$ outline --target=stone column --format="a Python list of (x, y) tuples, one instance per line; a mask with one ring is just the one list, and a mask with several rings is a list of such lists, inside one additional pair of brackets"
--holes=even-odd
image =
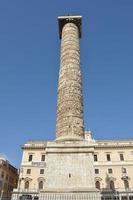
[(79, 39), (81, 35), (81, 16), (61, 16), (63, 17), (58, 17), (59, 23), (59, 27), (61, 43), (60, 67), (59, 76), (58, 91), (57, 112), (56, 135), (56, 139), (59, 140), (80, 140), (84, 138), (84, 133), (83, 110), (83, 104), (82, 89), (82, 85), (80, 65), (80, 52)]

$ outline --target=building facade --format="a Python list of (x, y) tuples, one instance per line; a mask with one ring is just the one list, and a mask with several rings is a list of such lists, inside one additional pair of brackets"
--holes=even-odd
[(102, 140), (96, 141), (91, 137), (91, 133), (86, 131), (84, 127), (83, 108), (82, 83), (80, 64), (80, 45), (82, 18), (81, 16), (58, 16), (59, 30), (59, 34), (61, 41), (60, 69), (59, 74), (57, 110), (56, 135), (55, 141), (29, 141), (22, 146), (23, 154), (19, 177), (18, 188), (14, 190), (13, 199), (15, 199), (22, 195), (27, 194), (35, 197), (39, 197), (40, 200), (55, 200), (59, 199), (72, 200), (76, 199), (79, 200), (100, 199), (102, 194), (107, 192), (115, 195), (119, 192), (123, 198), (132, 196), (133, 180), (133, 175), (132, 171), (133, 165), (133, 140), (126, 141), (112, 141), (110, 140), (106, 141)]
[[(95, 182), (95, 187), (101, 190), (107, 191), (112, 190), (120, 192), (129, 191), (133, 191), (133, 140), (95, 140), (89, 138), (91, 138), (90, 134), (86, 134), (86, 142), (91, 143), (94, 149), (92, 162), (94, 167), (94, 174), (93, 178)], [(47, 147), (55, 142), (50, 141), (29, 141), (22, 146), (23, 152), (23, 156), (21, 166), (20, 175), (21, 183), (21, 187), (20, 187), (22, 191), (39, 192), (40, 190), (45, 189), (47, 180), (46, 181), (47, 155)], [(55, 169), (56, 165), (53, 161), (53, 171), (57, 170)], [(69, 179), (72, 174), (68, 174), (68, 179)]]
[(0, 196), (3, 197), (10, 197), (12, 193), (13, 189), (17, 187), (18, 175), (18, 170), (8, 162), (5, 158), (1, 156), (0, 159)]
[(97, 140), (99, 141), (95, 141), (94, 160), (95, 181), (95, 184), (98, 189), (107, 190), (112, 190), (120, 192), (129, 192), (133, 191), (133, 140)]

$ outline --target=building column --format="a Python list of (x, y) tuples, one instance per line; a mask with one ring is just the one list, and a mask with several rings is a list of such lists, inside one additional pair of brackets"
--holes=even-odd
[(60, 68), (59, 74), (58, 93), (57, 112), (56, 135), (57, 140), (80, 140), (84, 138), (84, 132), (83, 109), (82, 85), (80, 65), (80, 50), (79, 39), (81, 35), (81, 16), (64, 16), (62, 17), (58, 17), (59, 23), (59, 27), (61, 42)]

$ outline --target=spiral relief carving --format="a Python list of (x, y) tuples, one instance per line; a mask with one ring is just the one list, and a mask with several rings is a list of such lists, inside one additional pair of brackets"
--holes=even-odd
[(83, 107), (82, 86), (81, 76), (80, 65), (80, 57), (79, 36), (79, 30), (77, 26), (73, 23), (66, 23), (62, 29), (61, 45), (60, 66), (59, 78), (58, 89), (58, 93), (57, 112), (56, 133), (56, 137), (59, 138), (64, 136), (68, 136), (76, 138), (84, 138), (84, 130), (83, 111)]

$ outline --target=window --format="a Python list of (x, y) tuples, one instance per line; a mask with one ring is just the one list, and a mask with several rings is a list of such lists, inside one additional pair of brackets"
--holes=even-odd
[(108, 171), (109, 174), (112, 174), (113, 173), (112, 168), (109, 168)]
[(28, 161), (30, 161), (28, 162), (32, 161), (33, 157), (32, 153), (31, 155), (30, 153)]
[(2, 187), (3, 183), (0, 179), (0, 187)]
[(95, 182), (95, 187), (100, 190), (100, 182), (98, 181)]
[(96, 154), (94, 154), (94, 161), (98, 161), (98, 159)]
[(44, 174), (44, 169), (40, 169), (40, 174)]
[(43, 181), (40, 181), (38, 187), (40, 188), (38, 189), (43, 189)]
[(126, 168), (122, 167), (122, 173), (126, 173)]
[(107, 156), (107, 161), (111, 161), (110, 154), (105, 155)]
[(2, 171), (1, 174), (1, 178), (4, 178), (4, 171)]
[(41, 161), (45, 161), (45, 155), (43, 154), (41, 158)]
[(124, 161), (124, 155), (122, 154), (120, 154), (120, 161)]
[(27, 169), (27, 174), (31, 174), (31, 169)]
[(99, 169), (95, 169), (95, 174), (99, 174)]
[(6, 175), (6, 179), (8, 182), (8, 177), (10, 176)]
[(7, 188), (7, 183), (4, 183), (4, 190), (8, 189)]
[(29, 189), (29, 181), (26, 181), (25, 184), (25, 189)]
[(11, 176), (9, 176), (9, 181), (10, 183), (14, 182), (14, 178)]

